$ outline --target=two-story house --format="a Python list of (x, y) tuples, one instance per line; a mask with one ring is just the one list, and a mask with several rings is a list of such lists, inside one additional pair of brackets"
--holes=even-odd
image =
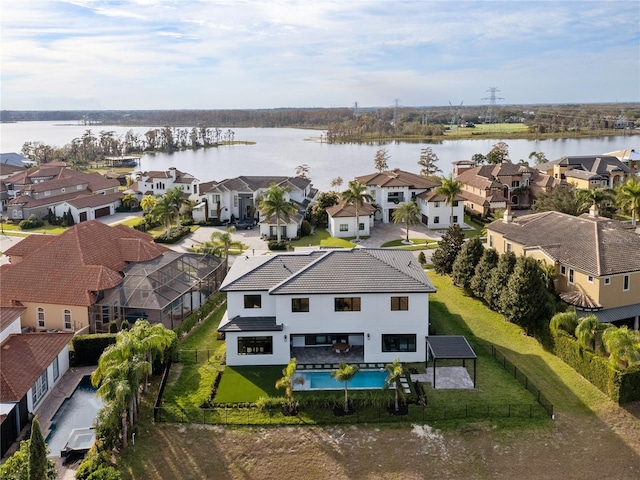
[(85, 173), (68, 168), (65, 162), (52, 162), (43, 165), (23, 170), (2, 180), (9, 199), (6, 206), (8, 217), (14, 220), (26, 219), (33, 215), (44, 219), (50, 211), (59, 217), (71, 210), (76, 223), (113, 214), (123, 194), (119, 191), (119, 182), (114, 179), (108, 179), (98, 173)]
[(429, 321), (429, 296), (435, 289), (411, 252), (385, 249), (335, 249), (269, 256), (237, 258), (223, 283), (221, 290), (227, 292), (228, 309), (218, 329), (225, 334), (228, 365), (275, 365), (288, 363), (295, 349), (309, 349), (328, 348), (337, 343), (348, 346), (358, 352), (358, 360), (362, 362), (389, 362), (398, 356), (403, 363), (425, 361)]
[(151, 171), (140, 174), (136, 182), (131, 185), (130, 191), (137, 196), (140, 201), (144, 195), (160, 196), (177, 187), (182, 187), (184, 196), (190, 199), (196, 199), (199, 195), (199, 180), (189, 173), (181, 172), (173, 166), (166, 171)]
[(582, 189), (597, 188), (612, 188), (625, 182), (632, 173), (632, 170), (615, 156), (599, 155), (593, 156), (566, 156), (556, 160), (537, 165), (536, 168), (547, 175), (557, 179), (564, 180), (568, 183), (574, 184), (578, 188)]
[(564, 301), (576, 307), (580, 314), (594, 313), (600, 321), (627, 325), (638, 330), (640, 325), (640, 237), (632, 228), (617, 221), (597, 216), (597, 212), (593, 207), (590, 213), (577, 217), (553, 211), (533, 214), (514, 218), (508, 215), (487, 225), (487, 247), (496, 249), (500, 254), (510, 250), (517, 255), (531, 256), (555, 267), (557, 278), (555, 282), (556, 290)]
[(206, 211), (207, 219), (212, 220), (224, 221), (254, 219), (261, 223), (260, 230), (262, 235), (270, 237), (277, 236), (275, 219), (267, 219), (260, 215), (258, 205), (261, 195), (273, 184), (287, 189), (286, 199), (298, 206), (298, 214), (293, 217), (290, 224), (281, 224), (282, 238), (291, 238), (296, 236), (304, 214), (310, 204), (314, 201), (317, 191), (312, 186), (311, 180), (298, 177), (270, 176), (240, 176), (212, 184), (205, 192), (204, 188), (200, 193), (203, 198)]

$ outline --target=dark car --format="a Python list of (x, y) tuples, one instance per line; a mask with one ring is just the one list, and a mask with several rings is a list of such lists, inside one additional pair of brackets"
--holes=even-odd
[(237, 220), (235, 224), (237, 230), (238, 229), (244, 229), (249, 230), (253, 228), (256, 224), (255, 219), (251, 218), (244, 218), (246, 219)]

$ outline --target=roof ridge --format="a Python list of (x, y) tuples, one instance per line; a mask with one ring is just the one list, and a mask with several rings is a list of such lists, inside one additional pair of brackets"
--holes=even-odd
[[(313, 260), (306, 265), (294, 272), (286, 278), (269, 288), (268, 292), (270, 293), (281, 287), (285, 285), (289, 282), (293, 280), (307, 270), (312, 266), (327, 258), (332, 254), (339, 250), (328, 250), (323, 252), (321, 251), (323, 255), (318, 255), (317, 259)], [(302, 255), (312, 256), (311, 255), (316, 252), (310, 252)], [(277, 256), (280, 257), (280, 255)]]
[[(385, 252), (385, 249), (379, 248), (365, 248), (363, 249), (359, 249), (368, 255), (385, 264), (391, 267), (403, 275), (415, 281), (418, 281), (418, 279), (410, 275), (395, 265), (384, 260), (370, 253), (375, 250), (376, 251)], [(414, 263), (414, 258), (412, 258), (407, 266), (413, 267)]]
[(600, 221), (594, 221), (595, 237), (596, 262), (596, 270), (597, 276), (601, 276), (602, 272), (601, 264), (602, 264), (601, 258), (600, 237), (600, 227), (599, 229)]

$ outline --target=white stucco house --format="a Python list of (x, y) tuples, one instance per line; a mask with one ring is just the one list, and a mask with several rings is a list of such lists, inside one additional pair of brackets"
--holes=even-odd
[(328, 217), (328, 230), (331, 236), (341, 238), (350, 238), (356, 236), (356, 228), (359, 228), (359, 236), (369, 236), (374, 223), (374, 217), (376, 209), (373, 205), (366, 203), (358, 210), (358, 220), (356, 220), (356, 215), (355, 206), (342, 201), (338, 204), (327, 208), (326, 210)]
[(429, 190), (415, 196), (420, 210), (422, 223), (431, 229), (442, 229), (447, 228), (453, 224), (460, 224), (464, 222), (464, 198), (458, 194), (451, 205), (443, 194), (436, 193), (436, 190)]
[(189, 173), (179, 171), (174, 166), (165, 171), (151, 171), (140, 174), (137, 180), (126, 192), (135, 194), (139, 201), (145, 195), (160, 196), (166, 194), (170, 190), (176, 187), (182, 187), (184, 196), (194, 200), (198, 198), (199, 192), (199, 180)]
[(315, 250), (303, 253), (237, 258), (220, 288), (227, 293), (228, 309), (218, 329), (226, 336), (227, 365), (279, 365), (287, 363), (306, 349), (330, 348), (337, 342), (349, 345), (358, 355), (358, 362), (390, 362), (397, 357), (404, 362), (426, 361), (426, 342), (429, 324), (429, 294), (435, 292), (435, 288), (410, 252), (397, 250), (356, 248), (349, 249)]

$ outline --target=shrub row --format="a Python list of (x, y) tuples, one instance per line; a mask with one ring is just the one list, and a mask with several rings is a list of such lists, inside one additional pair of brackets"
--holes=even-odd
[(155, 242), (165, 244), (172, 244), (176, 243), (191, 233), (190, 227), (186, 226), (180, 226), (178, 227), (172, 227), (170, 235), (164, 234), (160, 235), (155, 238)]
[(73, 337), (72, 341), (74, 353), (74, 366), (89, 365), (96, 365), (100, 356), (109, 345), (116, 343), (116, 334), (110, 333), (106, 334), (99, 334), (77, 335)]
[(19, 227), (21, 230), (25, 230), (37, 228), (44, 226), (44, 221), (38, 218), (34, 215), (32, 215), (27, 219), (23, 220), (19, 222)]
[(269, 250), (276, 251), (284, 251), (288, 250), (289, 242), (282, 239), (279, 243), (277, 240), (271, 240), (268, 242), (268, 246)]
[(554, 336), (554, 353), (605, 394), (614, 401), (620, 404), (640, 400), (640, 367), (632, 367), (619, 372), (606, 359), (591, 351), (583, 348), (578, 341), (564, 331), (560, 330)]
[(193, 312), (178, 325), (174, 329), (179, 339), (190, 332), (198, 322), (208, 317), (209, 314), (226, 301), (226, 294), (223, 292), (218, 292), (210, 297), (201, 307)]

